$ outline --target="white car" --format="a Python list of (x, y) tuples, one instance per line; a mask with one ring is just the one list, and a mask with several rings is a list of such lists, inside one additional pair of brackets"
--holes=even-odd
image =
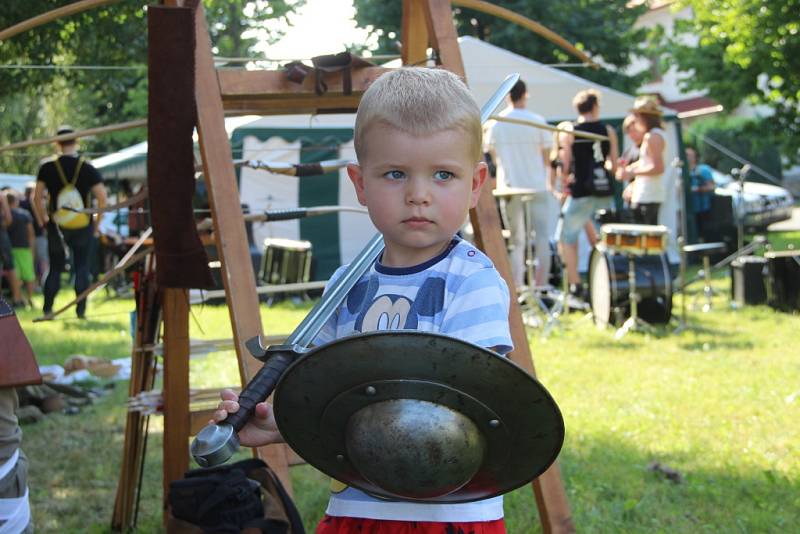
[(794, 199), (790, 192), (785, 188), (769, 184), (748, 181), (744, 183), (743, 196), (740, 192), (740, 186), (737, 180), (730, 175), (711, 168), (713, 178), (716, 185), (715, 195), (728, 196), (732, 197), (734, 216), (744, 215), (744, 226), (749, 229), (764, 230), (770, 224), (791, 218)]

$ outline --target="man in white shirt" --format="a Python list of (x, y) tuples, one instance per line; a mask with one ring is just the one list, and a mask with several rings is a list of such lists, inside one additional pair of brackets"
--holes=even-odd
[[(535, 285), (540, 286), (546, 284), (551, 265), (550, 239), (553, 233), (556, 216), (555, 199), (546, 188), (547, 174), (545, 165), (552, 142), (551, 137), (544, 129), (498, 121), (492, 126), (486, 138), (487, 149), (497, 164), (497, 192), (506, 199), (503, 205), (505, 218), (511, 233), (511, 245), (510, 262), (515, 285), (519, 287), (523, 285), (525, 270), (525, 247), (529, 245), (530, 236), (525, 235), (524, 216), (528, 217), (530, 228), (534, 232), (535, 258), (536, 262)], [(526, 109), (528, 96), (525, 84), (521, 79), (512, 89), (509, 95), (511, 106), (499, 114), (505, 117), (547, 124), (543, 117)]]

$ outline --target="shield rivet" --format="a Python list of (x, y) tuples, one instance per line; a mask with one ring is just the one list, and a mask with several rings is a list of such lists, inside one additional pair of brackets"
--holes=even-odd
[(340, 454), (338, 455), (336, 455), (336, 460), (340, 462), (343, 462), (344, 460), (344, 456)]
[(500, 421), (496, 419), (493, 419), (489, 421), (489, 426), (493, 428), (498, 428), (500, 425)]
[(375, 387), (371, 386), (367, 386), (365, 389), (365, 393), (369, 396), (374, 396), (377, 392)]

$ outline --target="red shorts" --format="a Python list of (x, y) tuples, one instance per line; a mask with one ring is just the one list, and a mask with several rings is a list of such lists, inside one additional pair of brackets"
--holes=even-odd
[(333, 517), (326, 515), (320, 522), (316, 530), (316, 534), (506, 534), (504, 519), (482, 522), (465, 522), (459, 523), (437, 522), (395, 521), (342, 517)]

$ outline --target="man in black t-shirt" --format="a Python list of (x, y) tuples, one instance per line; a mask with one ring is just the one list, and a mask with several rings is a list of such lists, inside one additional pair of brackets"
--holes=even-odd
[(601, 209), (610, 209), (612, 202), (612, 193), (611, 184), (616, 167), (618, 154), (618, 140), (614, 129), (599, 120), (599, 93), (592, 88), (578, 93), (572, 101), (578, 113), (578, 118), (573, 127), (577, 131), (608, 137), (608, 141), (602, 141), (582, 138), (566, 133), (560, 133), (560, 159), (566, 172), (571, 172), (568, 186), (570, 195), (562, 206), (562, 213), (556, 232), (556, 238), (559, 242), (562, 258), (565, 264), (571, 293), (584, 298), (580, 276), (578, 270), (578, 238), (588, 222), (593, 221), (595, 213)]
[[(96, 198), (98, 209), (106, 205), (106, 191), (99, 173), (92, 165), (78, 156), (77, 139), (73, 138), (57, 142), (61, 156), (44, 162), (39, 168), (32, 206), (38, 223), (46, 228), (50, 266), (50, 270), (44, 283), (44, 303), (43, 310), (45, 315), (51, 313), (55, 297), (60, 288), (61, 275), (66, 265), (66, 253), (65, 246), (69, 248), (75, 271), (74, 287), (77, 296), (89, 286), (89, 253), (90, 241), (97, 227), (98, 220), (96, 216), (85, 227), (79, 228), (60, 227), (51, 217), (57, 211), (60, 193), (70, 183), (80, 196), (84, 207), (91, 207), (91, 197)], [(85, 317), (86, 299), (77, 304), (76, 309), (79, 318)], [(48, 193), (47, 213), (40, 213), (45, 188)], [(58, 129), (57, 135), (74, 133), (74, 128), (63, 126)]]

